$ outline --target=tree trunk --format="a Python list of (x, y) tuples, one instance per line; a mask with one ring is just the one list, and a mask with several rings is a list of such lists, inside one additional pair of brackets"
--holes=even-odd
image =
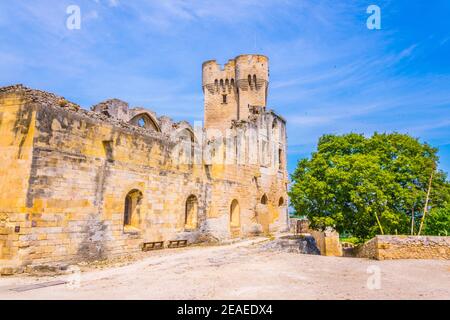
[(430, 176), (428, 188), (426, 198), (423, 214), (420, 224), (418, 235), (420, 235), (422, 230), (422, 229), (426, 214), (428, 211), (428, 206), (429, 198), (431, 190), (432, 182), (434, 171), (434, 165)]
[(375, 211), (375, 215), (377, 222), (377, 223), (380, 229), (382, 235), (384, 235), (384, 232), (382, 226), (378, 217), (377, 213)]

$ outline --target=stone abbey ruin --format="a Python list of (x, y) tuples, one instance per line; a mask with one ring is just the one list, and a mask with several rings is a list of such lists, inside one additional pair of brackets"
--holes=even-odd
[(203, 63), (204, 126), (192, 126), (185, 121), (175, 122), (165, 116), (157, 117), (154, 112), (141, 108), (130, 108), (126, 102), (114, 99), (97, 104), (88, 111), (56, 95), (18, 85), (0, 88), (0, 265), (21, 270), (26, 267), (63, 262), (72, 263), (116, 257), (141, 251), (145, 243), (185, 240), (189, 243), (216, 241), (286, 230), (288, 226), (286, 152), (286, 121), (273, 111), (266, 108), (269, 79), (268, 57), (260, 55), (242, 55), (228, 61), (223, 68), (213, 60)]

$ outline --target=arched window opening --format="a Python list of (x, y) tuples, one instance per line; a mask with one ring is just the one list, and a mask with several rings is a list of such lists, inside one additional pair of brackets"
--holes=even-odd
[(139, 114), (132, 118), (130, 121), (131, 124), (138, 126), (142, 128), (160, 132), (160, 130), (157, 124), (156, 123), (148, 114), (144, 113), (145, 114)]
[(284, 198), (282, 197), (280, 197), (278, 204), (279, 208), (280, 207), (284, 206)]
[(185, 229), (191, 230), (197, 228), (198, 208), (198, 200), (196, 196), (195, 195), (191, 195), (187, 198), (185, 206)]
[(251, 75), (248, 75), (248, 83), (251, 88), (252, 83), (251, 82)]
[(223, 79), (220, 79), (220, 86), (222, 91), (225, 91), (224, 83)]
[(139, 227), (139, 221), (140, 209), (142, 202), (143, 197), (142, 192), (136, 189), (132, 189), (125, 197), (124, 216), (124, 227), (130, 226)]
[(267, 205), (268, 200), (266, 194), (264, 194), (261, 199), (261, 204), (266, 205)]
[(253, 75), (253, 81), (255, 88), (257, 88), (256, 83), (257, 85), (256, 76), (257, 75)]
[(272, 140), (275, 142), (279, 142), (280, 140), (280, 131), (277, 119), (274, 119), (272, 123), (272, 133), (271, 131)]
[(194, 134), (191, 131), (187, 129), (183, 129), (182, 131), (178, 133), (179, 141), (180, 144), (178, 145), (179, 155), (179, 162), (182, 164), (193, 164), (194, 160), (195, 148), (194, 150), (195, 144)]
[(277, 126), (277, 121), (275, 118), (272, 123), (272, 129), (275, 129)]
[(227, 96), (228, 95), (224, 94), (222, 96), (222, 102), (223, 104), (227, 104)]
[(230, 207), (230, 226), (233, 227), (239, 227), (240, 225), (240, 209), (238, 201), (235, 199), (234, 199), (231, 204)]
[(218, 85), (218, 81), (219, 80), (215, 79), (214, 83), (215, 85), (215, 89), (217, 93), (219, 90)]
[(139, 126), (143, 128), (145, 128), (145, 124), (146, 124), (144, 119), (142, 118), (140, 118), (140, 120), (139, 118), (137, 122), (138, 126)]
[(283, 156), (283, 152), (281, 148), (279, 148), (278, 151), (278, 164), (279, 170), (280, 170), (284, 169), (283, 164), (284, 163)]

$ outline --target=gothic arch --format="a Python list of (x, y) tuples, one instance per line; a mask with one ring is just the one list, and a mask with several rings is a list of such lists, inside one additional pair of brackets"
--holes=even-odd
[(233, 228), (239, 228), (240, 226), (240, 208), (238, 200), (235, 199), (231, 201), (230, 208), (230, 227)]
[(156, 119), (149, 113), (145, 112), (142, 112), (132, 117), (130, 121), (131, 124), (147, 129), (150, 129), (159, 132), (161, 132), (161, 130)]
[(132, 189), (132, 190), (128, 192), (125, 198), (124, 209), (124, 213), (123, 224), (125, 228), (130, 226), (138, 228), (140, 223), (141, 207), (143, 199), (143, 194), (140, 190), (136, 189)]
[(178, 154), (176, 155), (179, 163), (184, 164), (194, 164), (195, 158), (195, 152), (196, 142), (194, 133), (189, 126), (184, 126), (178, 129), (175, 133), (175, 139), (177, 143), (177, 146), (175, 150)]
[(196, 195), (190, 194), (186, 200), (185, 207), (185, 229), (190, 230), (196, 229), (198, 224), (198, 199)]
[(262, 203), (260, 204), (267, 205), (268, 201), (267, 195), (266, 194), (262, 194), (264, 195), (262, 196), (260, 202)]

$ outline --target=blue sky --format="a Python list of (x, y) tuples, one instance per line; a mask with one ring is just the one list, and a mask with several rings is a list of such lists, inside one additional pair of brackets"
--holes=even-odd
[[(137, 0), (98, 0), (70, 1), (38, 0), (2, 1), (0, 7), (0, 86), (17, 83), (57, 93), (87, 108), (105, 99), (114, 97), (127, 101), (133, 106), (143, 106), (178, 120), (199, 120), (203, 119), (201, 80), (201, 62), (215, 58), (220, 64), (242, 53), (261, 53), (270, 57), (270, 77), (269, 105), (288, 120), (288, 165), (291, 172), (299, 158), (308, 156), (314, 149), (318, 138), (321, 134), (354, 132), (370, 134), (375, 131), (408, 133), (440, 149), (441, 168), (450, 173), (450, 0), (422, 1), (349, 1), (229, 0), (225, 1)], [(76, 4), (81, 8), (81, 30), (70, 30), (66, 28), (67, 6)], [(381, 30), (368, 30), (366, 8), (373, 3), (381, 8)]]

